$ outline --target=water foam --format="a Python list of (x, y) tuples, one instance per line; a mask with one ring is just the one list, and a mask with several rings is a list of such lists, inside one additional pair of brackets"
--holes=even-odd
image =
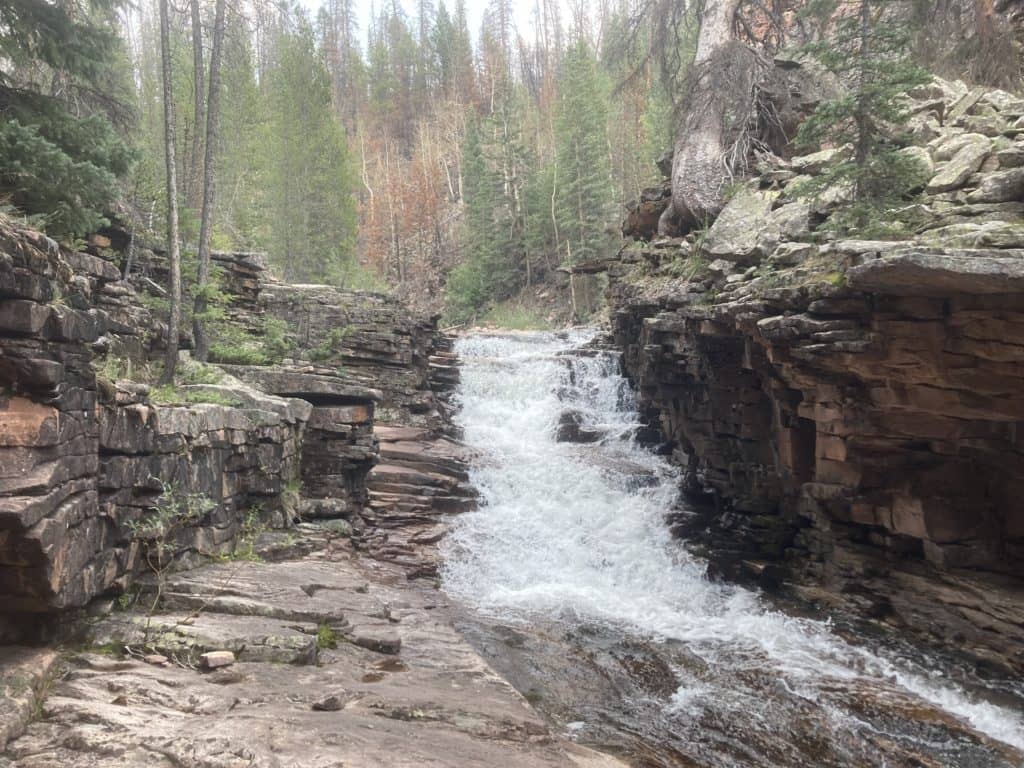
[[(586, 340), (585, 332), (559, 337), (551, 334), (464, 337), (457, 346), (463, 360), (460, 421), (467, 442), (483, 454), (471, 477), (486, 502), (476, 511), (461, 515), (445, 543), (444, 589), (485, 614), (503, 617), (535, 614), (603, 622), (654, 637), (680, 641), (704, 659), (758, 669), (769, 663), (788, 687), (814, 698), (819, 680), (854, 681), (863, 678), (897, 687), (969, 723), (977, 731), (1024, 751), (1024, 721), (1019, 714), (977, 698), (926, 670), (881, 657), (837, 638), (824, 623), (768, 610), (753, 591), (706, 580), (704, 567), (673, 542), (664, 517), (675, 500), (674, 468), (626, 440), (609, 439), (592, 454), (580, 446), (555, 442), (554, 431), (567, 400), (582, 413), (587, 426), (606, 428), (609, 435), (628, 434), (636, 424), (635, 408), (628, 388), (608, 356), (575, 359), (572, 371), (558, 355)], [(682, 688), (671, 706), (688, 707), (709, 693), (702, 687), (698, 698)], [(660, 479), (658, 484), (622, 482), (631, 473), (648, 473)]]

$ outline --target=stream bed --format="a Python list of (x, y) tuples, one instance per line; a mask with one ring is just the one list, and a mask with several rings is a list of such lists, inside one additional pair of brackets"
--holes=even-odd
[[(483, 499), (478, 510), (459, 516), (444, 544), (443, 588), (460, 606), (459, 629), (507, 679), (559, 728), (581, 743), (609, 751), (638, 766), (1024, 766), (1024, 680), (985, 679), (959, 660), (812, 615), (745, 587), (708, 581), (704, 564), (671, 535), (666, 518), (680, 505), (675, 467), (633, 442), (638, 424), (634, 399), (612, 353), (578, 349), (595, 334), (580, 332), (467, 335), (457, 343), (462, 365), (459, 420), (466, 441), (479, 455), (471, 476)], [(558, 442), (555, 435), (565, 410), (575, 410), (585, 432), (605, 435), (590, 444)]]

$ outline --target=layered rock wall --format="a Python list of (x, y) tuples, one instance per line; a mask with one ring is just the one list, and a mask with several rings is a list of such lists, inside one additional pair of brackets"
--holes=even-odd
[[(184, 364), (185, 379), (212, 383), (179, 384), (168, 393), (142, 381), (153, 376), (151, 358), (159, 358), (166, 326), (159, 320), (163, 260), (157, 252), (140, 248), (127, 281), (107, 238), (98, 238), (87, 252), (71, 252), (39, 234), (4, 220), (0, 224), (0, 597), (0, 639), (21, 638), (26, 627), (42, 632), (98, 595), (124, 592), (140, 571), (183, 567), (228, 550), (255, 527), (290, 525), (296, 518), (339, 517), (357, 521), (368, 505), (367, 474), (379, 459), (374, 418), (418, 426), (424, 435), (448, 428), (446, 394), (457, 379), (448, 341), (436, 331), (435, 320), (410, 316), (401, 304), (386, 296), (278, 283), (267, 276), (259, 254), (225, 253), (214, 255), (221, 286), (226, 295), (226, 320), (214, 331), (221, 348), (261, 364), (224, 364), (218, 369)], [(273, 321), (280, 330), (273, 346), (267, 333)]]
[(627, 261), (612, 268), (613, 334), (645, 411), (685, 470), (685, 486), (701, 503), (679, 518), (680, 529), (712, 556), (713, 569), (734, 576), (753, 576), (773, 587), (783, 580), (801, 594), (958, 644), (993, 662), (1024, 669), (1024, 442), (1024, 188), (1019, 188), (1023, 102), (1006, 94), (976, 92), (941, 83), (934, 88), (934, 113), (922, 108), (916, 126), (927, 147), (913, 147), (923, 171), (914, 229), (879, 242), (837, 238), (825, 224), (844, 203), (835, 189), (808, 200), (787, 193), (791, 180), (821, 172), (838, 152), (776, 162), (736, 196), (708, 232), (695, 242), (663, 241), (626, 252)]
[(201, 497), (202, 513), (174, 525), (166, 543), (169, 557), (217, 553), (237, 536), (246, 519), (254, 515), (261, 521), (281, 520), (282, 488), (298, 476), (300, 441), (310, 406), (237, 388), (211, 399), (196, 391), (192, 400), (218, 399), (186, 405), (157, 405), (149, 399), (148, 390), (94, 366), (104, 353), (128, 367), (144, 364), (152, 321), (114, 265), (94, 254), (68, 252), (43, 236), (5, 222), (0, 227), (0, 587), (6, 619), (0, 620), (0, 636), (15, 637), (24, 629), (45, 629), (45, 621), (11, 619), (21, 612), (50, 614), (83, 606), (98, 593), (126, 588), (133, 573), (145, 568), (145, 537), (138, 534), (162, 499)]

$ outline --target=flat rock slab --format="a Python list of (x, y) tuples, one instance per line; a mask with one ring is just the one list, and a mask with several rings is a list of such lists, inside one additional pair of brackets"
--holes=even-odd
[(313, 664), (317, 659), (316, 625), (300, 626), (290, 625), (284, 621), (254, 616), (239, 616), (205, 611), (198, 614), (159, 614), (151, 618), (135, 615), (113, 617), (97, 625), (93, 635), (96, 646), (145, 648), (175, 659), (201, 664), (203, 656), (216, 652), (227, 651), (244, 660), (293, 664)]
[(21, 733), (31, 718), (37, 706), (43, 689), (51, 678), (59, 656), (54, 650), (29, 648), (17, 646), (0, 647), (0, 750), (4, 749), (8, 741)]
[[(221, 563), (170, 576), (165, 587), (176, 612), (152, 616), (149, 630), (165, 640), (155, 645), (171, 660), (166, 666), (147, 663), (141, 656), (155, 649), (138, 647), (139, 658), (87, 652), (69, 657), (37, 720), (0, 755), (0, 768), (114, 767), (295, 768), (459, 766), (623, 768), (622, 762), (559, 738), (517, 692), (491, 668), (454, 628), (444, 595), (429, 586), (417, 587), (400, 567), (358, 556), (346, 549), (321, 551), (297, 561)], [(96, 628), (97, 641), (139, 640), (147, 617), (130, 613), (108, 615)], [(197, 651), (233, 651), (238, 661), (230, 666), (204, 672), (189, 665)], [(332, 626), (336, 648), (316, 648), (316, 629), (323, 623)], [(300, 660), (312, 648), (317, 664), (279, 663)]]

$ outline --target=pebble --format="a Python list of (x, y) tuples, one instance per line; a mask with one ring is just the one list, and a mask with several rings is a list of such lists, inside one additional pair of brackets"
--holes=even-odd
[(235, 663), (235, 657), (233, 653), (229, 651), (213, 651), (202, 654), (200, 658), (202, 665), (208, 669), (215, 669), (232, 665)]

